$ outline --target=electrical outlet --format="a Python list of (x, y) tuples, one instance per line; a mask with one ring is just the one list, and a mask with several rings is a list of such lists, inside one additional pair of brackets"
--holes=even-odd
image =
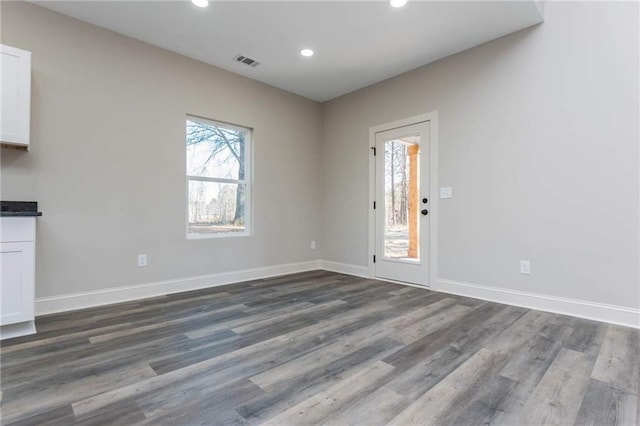
[(145, 254), (139, 254), (138, 257), (138, 267), (146, 267), (147, 265), (147, 255)]
[(452, 188), (450, 187), (441, 187), (440, 190), (440, 198), (443, 199), (448, 199), (452, 198)]
[(529, 275), (530, 273), (530, 261), (528, 260), (521, 260), (520, 263), (520, 273)]
[(316, 241), (314, 240), (313, 239), (310, 243), (310, 248), (311, 250), (315, 250), (316, 248)]

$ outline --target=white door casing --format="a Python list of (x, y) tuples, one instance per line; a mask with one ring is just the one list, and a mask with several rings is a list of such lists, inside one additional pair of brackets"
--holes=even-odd
[(375, 273), (376, 277), (417, 284), (423, 284), (428, 282), (429, 261), (428, 256), (429, 227), (428, 214), (430, 196), (428, 182), (429, 122), (427, 121), (376, 133), (376, 166), (375, 170), (376, 204)]
[[(370, 128), (370, 180), (369, 253), (369, 275), (376, 278), (429, 287), (437, 283), (437, 245), (438, 231), (437, 227), (438, 161), (438, 135), (437, 112), (431, 112)], [(391, 206), (389, 194), (390, 183), (389, 179), (390, 151), (391, 146), (408, 145), (420, 145), (418, 162), (420, 188), (417, 193), (417, 212), (418, 250), (413, 249), (413, 254), (405, 255), (409, 243), (400, 237), (395, 226), (390, 224)], [(425, 216), (420, 212), (425, 209), (429, 212)], [(428, 203), (423, 203), (424, 198), (428, 199)], [(385, 156), (385, 145), (388, 151)], [(385, 161), (387, 166), (385, 175)], [(385, 189), (385, 176), (387, 180)]]

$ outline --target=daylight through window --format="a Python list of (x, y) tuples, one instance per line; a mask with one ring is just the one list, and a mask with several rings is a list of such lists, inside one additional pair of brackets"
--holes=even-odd
[(188, 116), (186, 123), (186, 169), (188, 188), (188, 214), (187, 237), (194, 238), (245, 235), (249, 234), (250, 169), (249, 160), (251, 133), (249, 129)]

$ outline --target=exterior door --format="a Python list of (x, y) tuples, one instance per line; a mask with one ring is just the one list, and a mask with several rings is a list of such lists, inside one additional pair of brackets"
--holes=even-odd
[(429, 236), (430, 232), (429, 219), (430, 202), (429, 185), (429, 121), (418, 123), (375, 133), (376, 158), (375, 175), (375, 275), (380, 278), (422, 285), (429, 285)]

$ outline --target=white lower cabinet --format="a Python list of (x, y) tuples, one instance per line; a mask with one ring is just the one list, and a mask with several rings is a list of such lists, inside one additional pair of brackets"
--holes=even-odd
[(2, 339), (35, 333), (34, 312), (35, 290), (35, 218), (1, 218), (0, 269), (0, 337)]

